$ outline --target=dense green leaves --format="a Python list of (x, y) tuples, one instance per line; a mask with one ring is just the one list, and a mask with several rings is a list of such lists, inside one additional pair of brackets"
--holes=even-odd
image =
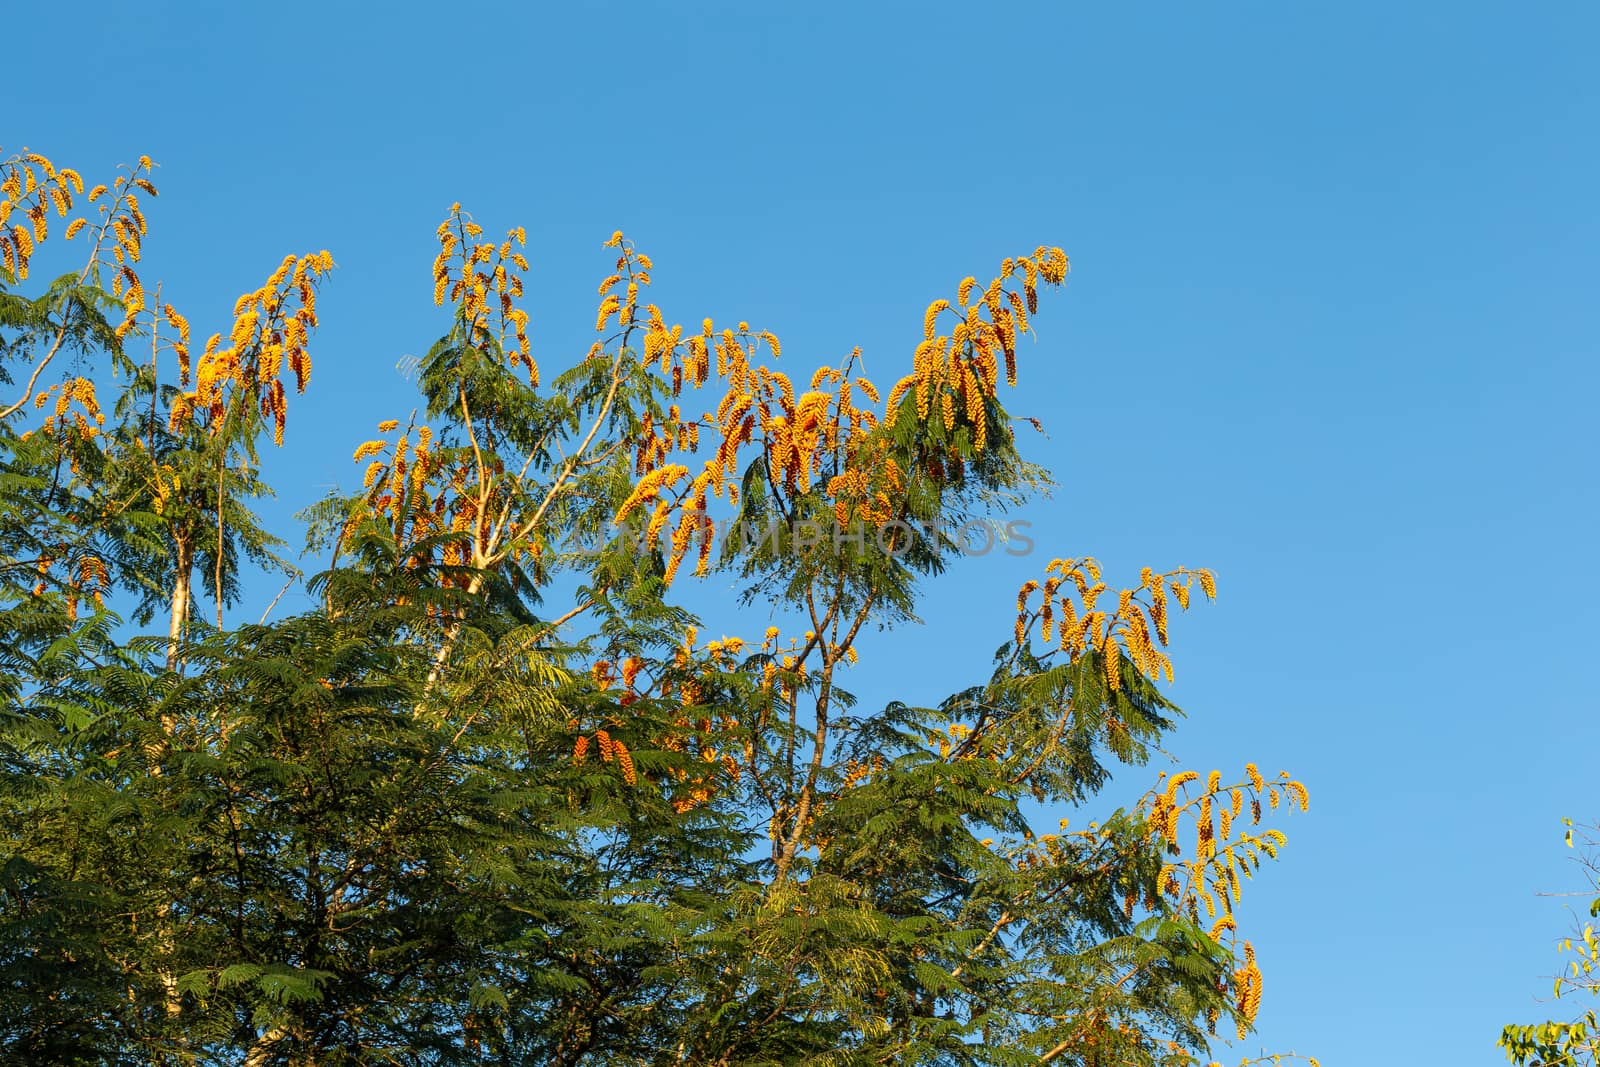
[[(28, 408), (0, 424), (0, 1038), (8, 1062), (216, 1064), (1173, 1064), (1196, 1062), (1220, 1017), (1250, 1022), (1234, 943), (1164, 884), (1177, 847), (1146, 806), (1106, 812), (1086, 831), (1038, 834), (1035, 805), (1087, 806), (1117, 773), (1156, 752), (1178, 711), (1129, 659), (1112, 685), (1113, 642), (1073, 656), (1002, 645), (991, 674), (930, 707), (864, 702), (844, 686), (859, 631), (914, 620), (919, 592), (959, 554), (959, 532), (1049, 483), (1020, 453), (997, 394), (972, 395), (961, 415), (921, 417), (912, 392), (799, 483), (767, 453), (740, 461), (724, 521), (747, 532), (705, 558), (802, 636), (700, 641), (668, 578), (685, 549), (612, 522), (651, 466), (651, 435), (670, 425), (685, 458), (704, 461), (678, 408), (685, 366), (655, 308), (636, 304), (650, 264), (617, 237), (628, 300), (605, 298), (618, 330), (544, 387), (506, 332), (485, 326), (491, 284), (511, 309), (521, 285), (472, 271), (517, 260), (512, 243), (444, 251), (434, 277), (452, 301), (450, 324), (419, 365), (421, 421), (381, 426), (364, 486), (308, 508), (315, 608), (271, 623), (231, 623), (225, 612), (260, 569), (296, 574), (247, 505), (273, 492), (263, 475), (267, 372), (205, 408), (148, 362), (123, 350), (145, 327), (111, 328), (118, 301), (85, 272), (30, 298), (0, 291), (0, 355), (15, 377), (59, 334), (93, 370), (110, 421), (82, 433), (43, 432)], [(887, 510), (875, 524), (839, 525), (841, 499), (829, 483), (865, 458)], [(270, 367), (271, 335), (238, 328), (241, 365)], [(470, 246), (476, 228), (457, 210), (447, 225)]]

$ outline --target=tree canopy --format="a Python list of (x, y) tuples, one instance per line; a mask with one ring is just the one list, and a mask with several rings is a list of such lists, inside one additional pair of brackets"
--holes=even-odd
[[(289, 254), (202, 345), (142, 265), (154, 164), (145, 157), (102, 186), (26, 152), (0, 163), (0, 801), (0, 1045), (9, 1063), (715, 1065), (719, 1064), (1186, 1065), (1208, 1061), (1215, 1033), (1248, 1035), (1262, 1000), (1263, 976), (1234, 916), (1246, 882), (1285, 844), (1272, 816), (1309, 802), (1289, 773), (1162, 772), (1141, 800), (1080, 826), (1031, 824), (1039, 803), (1080, 807), (1159, 750), (1180, 713), (1166, 695), (1169, 618), (1217, 591), (1207, 569), (1154, 567), (1113, 585), (1092, 557), (1054, 557), (1017, 593), (1015, 630), (993, 635), (993, 670), (932, 706), (858, 701), (849, 681), (864, 630), (914, 621), (918, 599), (961, 552), (961, 535), (1049, 484), (1045, 470), (1024, 457), (1002, 397), (1018, 379), (1017, 342), (1069, 271), (1066, 252), (1046, 245), (1004, 260), (990, 281), (968, 276), (908, 331), (906, 374), (882, 389), (861, 372), (860, 352), (791, 376), (775, 334), (743, 323), (675, 325), (648, 297), (654, 262), (620, 232), (609, 239), (591, 350), (569, 366), (540, 366), (530, 341), (522, 228), (492, 236), (459, 204), (441, 222), (432, 278), (443, 329), (418, 367), (418, 408), (353, 449), (361, 487), (306, 509), (307, 578), (252, 508), (269, 493), (267, 436), (280, 444), (311, 374), (319, 292), (336, 266), (328, 251)], [(741, 634), (740, 616), (696, 618), (673, 592), (716, 572), (794, 625)], [(262, 568), (305, 582), (316, 608), (270, 623), (228, 618)], [(49, 241), (81, 248), (81, 268), (41, 285), (29, 271)]]
[[(1589, 885), (1574, 896), (1592, 896), (1581, 915), (1574, 915), (1571, 934), (1561, 939), (1559, 947), (1565, 961), (1564, 969), (1553, 978), (1552, 998), (1586, 994), (1591, 998), (1600, 993), (1600, 979), (1594, 971), (1600, 963), (1600, 938), (1595, 929), (1595, 921), (1600, 918), (1600, 837), (1595, 836), (1600, 827), (1576, 828), (1570, 818), (1566, 822), (1565, 843), (1570, 848), (1582, 848), (1578, 858)], [(1498, 1044), (1516, 1067), (1562, 1067), (1600, 1064), (1600, 1017), (1593, 1008), (1587, 1008), (1566, 1021), (1550, 1020), (1533, 1024), (1514, 1024), (1504, 1027)]]

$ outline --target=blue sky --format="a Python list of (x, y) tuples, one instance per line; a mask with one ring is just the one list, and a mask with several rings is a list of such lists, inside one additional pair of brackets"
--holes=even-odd
[[(1577, 888), (1558, 820), (1600, 815), (1586, 767), (1600, 737), (1591, 687), (1593, 474), (1600, 244), (1596, 9), (1555, 1), (1535, 4), (979, 4), (79, 5), (53, 21), (37, 4), (9, 16), (8, 90), (7, 150), (26, 144), (93, 177), (146, 152), (162, 165), (148, 262), (203, 336), (289, 252), (330, 248), (341, 266), (323, 295), (311, 391), (291, 403), (288, 445), (269, 461), (285, 515), (355, 470), (346, 457), (371, 425), (416, 403), (395, 362), (425, 349), (440, 327), (429, 301), (433, 228), (458, 199), (491, 230), (528, 226), (536, 356), (552, 369), (588, 348), (605, 236), (620, 226), (657, 260), (656, 298), (675, 321), (744, 319), (780, 334), (791, 372), (863, 347), (869, 372), (891, 382), (907, 364), (927, 301), (1037, 243), (1064, 245), (1074, 262), (1067, 292), (1047, 294), (1010, 408), (1047, 423), (1031, 454), (1057, 474), (1057, 495), (1028, 508), (1041, 556), (970, 559), (929, 592), (922, 629), (868, 639), (859, 692), (931, 700), (979, 676), (1009, 628), (1013, 590), (1053, 555), (1093, 554), (1128, 579), (1144, 564), (1215, 567), (1222, 596), (1174, 626), (1175, 698), (1191, 714), (1170, 745), (1185, 767), (1287, 767), (1312, 786), (1312, 813), (1293, 819), (1284, 859), (1251, 887), (1241, 914), (1267, 977), (1259, 1037), (1241, 1050), (1308, 1051), (1329, 1064), (1494, 1064), (1500, 1024), (1542, 1018), (1563, 915), (1540, 891)], [(1125, 779), (1135, 794), (1155, 769)]]

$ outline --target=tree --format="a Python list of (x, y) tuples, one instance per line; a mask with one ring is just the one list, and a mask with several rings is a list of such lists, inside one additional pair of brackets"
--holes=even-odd
[[(1143, 765), (1180, 714), (1162, 691), (1170, 617), (1216, 591), (1209, 570), (1146, 570), (1115, 591), (1092, 558), (1056, 558), (1018, 592), (1015, 631), (997, 637), (993, 672), (932, 707), (864, 707), (847, 686), (862, 632), (914, 620), (918, 595), (961, 551), (957, 534), (1048, 483), (1022, 455), (1001, 398), (1044, 291), (1066, 280), (1066, 253), (1042, 246), (929, 306), (908, 374), (881, 394), (852, 353), (799, 385), (778, 367), (778, 337), (745, 324), (684, 330), (646, 299), (654, 263), (618, 232), (588, 355), (543, 385), (528, 334), (521, 229), (494, 240), (457, 204), (440, 227), (434, 294), (450, 320), (420, 366), (421, 410), (356, 448), (363, 488), (307, 510), (308, 543), (329, 563), (308, 581), (317, 609), (273, 624), (225, 625), (246, 559), (274, 565), (277, 541), (244, 506), (267, 491), (257, 440), (285, 432), (289, 376), (303, 389), (327, 253), (292, 256), (233, 309), (233, 326), (190, 356), (188, 320), (169, 304), (147, 306), (138, 272), (149, 160), (106, 189), (88, 267), (31, 302), (13, 294), (54, 215), (71, 216), (82, 181), (30, 153), (0, 171), (6, 280), (3, 354), (27, 384), (0, 417), (0, 505), (7, 509), (0, 601), (19, 638), (4, 650), (5, 949), (7, 1047), (38, 1061), (194, 1063), (907, 1064), (1196, 1064), (1223, 1018), (1245, 1036), (1261, 1003), (1262, 976), (1233, 916), (1244, 883), (1285, 841), (1262, 821), (1274, 808), (1307, 806), (1306, 788), (1287, 775), (1164, 773), (1141, 802), (1076, 829), (1031, 827), (1022, 802), (1087, 805), (1119, 767)], [(686, 571), (738, 575), (745, 602), (771, 604), (785, 625), (737, 638), (673, 602)], [(103, 371), (37, 388), (69, 340)], [(557, 584), (579, 590), (570, 609), (546, 605)], [(217, 605), (215, 626), (193, 611), (197, 588)], [(95, 390), (119, 389), (109, 429)], [(136, 633), (164, 604), (164, 631)], [(148, 361), (129, 356), (131, 338), (149, 339)]]
[[(1594, 1009), (1587, 1009), (1568, 1022), (1547, 1021), (1535, 1024), (1505, 1026), (1498, 1043), (1511, 1062), (1521, 1067), (1528, 1065), (1576, 1065), (1600, 1063), (1600, 1021)], [(1572, 933), (1560, 941), (1560, 951), (1571, 956), (1564, 970), (1553, 979), (1553, 997), (1577, 993), (1600, 994), (1600, 979), (1594, 972), (1600, 961), (1600, 936), (1596, 933), (1594, 920), (1600, 916), (1600, 837), (1594, 836), (1599, 827), (1589, 827), (1580, 837), (1580, 859), (1588, 884), (1588, 892), (1578, 895), (1593, 895), (1583, 919), (1574, 916)], [(1567, 819), (1565, 841), (1569, 848), (1575, 847), (1573, 822)]]

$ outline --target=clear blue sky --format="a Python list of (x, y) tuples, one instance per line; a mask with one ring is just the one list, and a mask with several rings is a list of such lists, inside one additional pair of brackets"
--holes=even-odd
[[(341, 266), (324, 295), (311, 392), (291, 403), (288, 446), (269, 460), (287, 512), (353, 471), (347, 455), (373, 422), (409, 411), (414, 395), (393, 367), (439, 331), (428, 301), (433, 228), (457, 199), (492, 229), (526, 223), (534, 266), (534, 346), (548, 369), (588, 347), (604, 237), (620, 226), (657, 260), (657, 298), (676, 321), (743, 319), (781, 335), (792, 371), (862, 345), (870, 372), (891, 380), (907, 364), (926, 301), (1038, 242), (1066, 246), (1075, 268), (1066, 294), (1048, 294), (1011, 408), (1048, 423), (1033, 452), (1063, 483), (1056, 497), (1027, 510), (1047, 554), (1095, 554), (1128, 578), (1143, 564), (1214, 566), (1222, 597), (1175, 625), (1176, 698), (1192, 715), (1171, 744), (1186, 766), (1289, 768), (1312, 786), (1312, 813), (1293, 820), (1284, 860), (1251, 887), (1242, 914), (1267, 976), (1259, 1046), (1315, 1053), (1328, 1065), (1496, 1064), (1499, 1025), (1539, 1017), (1563, 916), (1536, 892), (1576, 887), (1558, 819), (1600, 815), (1590, 764), (1600, 734), (1593, 691), (1596, 358), (1600, 164), (1599, 13), (1586, 3), (869, 4), (80, 4), (51, 20), (36, 3), (8, 13), (6, 148), (28, 145), (95, 176), (146, 151), (163, 165), (148, 261), (203, 336), (288, 252), (329, 247)], [(931, 699), (980, 675), (1009, 626), (1013, 591), (1047, 556), (968, 560), (927, 601), (925, 629), (868, 641), (861, 691)]]

